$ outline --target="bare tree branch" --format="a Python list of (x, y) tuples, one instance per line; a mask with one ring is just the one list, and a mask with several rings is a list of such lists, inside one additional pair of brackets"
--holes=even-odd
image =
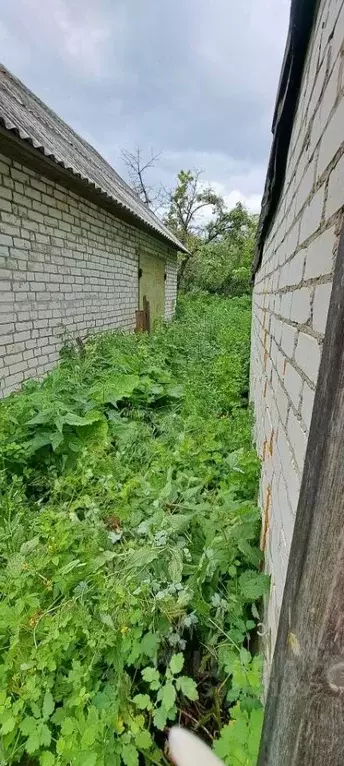
[(150, 151), (150, 155), (146, 158), (139, 146), (132, 152), (123, 149), (121, 154), (128, 171), (129, 181), (131, 186), (135, 192), (146, 205), (154, 211), (162, 207), (163, 201), (165, 198), (165, 193), (161, 185), (156, 189), (147, 182), (146, 178), (146, 174), (148, 170), (155, 167), (161, 156), (161, 152), (154, 153), (152, 148)]

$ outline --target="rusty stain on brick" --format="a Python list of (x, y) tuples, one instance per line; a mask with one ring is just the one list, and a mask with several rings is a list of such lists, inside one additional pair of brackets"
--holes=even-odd
[(273, 445), (274, 433), (274, 429), (272, 429), (269, 442), (269, 453), (272, 458), (273, 452)]
[(286, 371), (286, 367), (287, 359), (285, 358), (283, 362), (282, 374), (284, 378), (284, 376)]
[(265, 552), (266, 548), (268, 530), (269, 530), (270, 515), (271, 489), (269, 485), (266, 490), (266, 493), (264, 509), (262, 530), (260, 548), (263, 553)]

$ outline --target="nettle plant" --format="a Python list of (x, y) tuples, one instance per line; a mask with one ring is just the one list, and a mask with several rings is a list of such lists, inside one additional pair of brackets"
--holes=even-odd
[(178, 321), (147, 336), (130, 336), (117, 333), (101, 335), (86, 342), (81, 352), (70, 348), (61, 363), (42, 383), (30, 383), (0, 404), (0, 492), (2, 511), (0, 521), (0, 763), (51, 766), (131, 766), (166, 763), (164, 748), (167, 728), (176, 721), (197, 731), (230, 766), (254, 766), (261, 723), (261, 659), (251, 651), (259, 615), (257, 604), (270, 585), (267, 576), (260, 572), (261, 555), (257, 543), (260, 519), (255, 503), (258, 465), (250, 446), (251, 425), (247, 396), (250, 308), (247, 299), (190, 298), (180, 304)]
[(198, 699), (197, 685), (193, 679), (188, 676), (180, 675), (184, 665), (184, 658), (182, 653), (173, 654), (164, 674), (162, 676), (157, 669), (153, 667), (146, 667), (141, 672), (143, 680), (149, 685), (150, 694), (139, 694), (134, 697), (133, 702), (142, 710), (146, 710), (152, 713), (154, 726), (161, 730), (165, 728), (167, 721), (174, 721), (178, 713), (178, 708), (176, 703), (178, 692), (182, 694), (189, 700), (194, 701)]

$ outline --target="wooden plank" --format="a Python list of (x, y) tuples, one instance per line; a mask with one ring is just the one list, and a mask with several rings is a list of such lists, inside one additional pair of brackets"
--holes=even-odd
[(336, 265), (323, 351), (298, 506), (267, 701), (258, 766), (343, 766), (344, 760), (344, 234), (342, 230)]
[(146, 312), (143, 310), (137, 310), (136, 313), (136, 325), (135, 332), (142, 332), (146, 330)]
[(143, 307), (145, 315), (145, 329), (146, 329), (149, 334), (151, 330), (150, 307), (150, 303), (147, 299), (145, 295), (143, 297)]

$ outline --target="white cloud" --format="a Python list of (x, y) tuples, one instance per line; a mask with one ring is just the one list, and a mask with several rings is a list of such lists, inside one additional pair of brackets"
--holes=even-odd
[(237, 190), (233, 190), (223, 196), (227, 207), (230, 209), (234, 207), (239, 201), (246, 207), (249, 212), (254, 213), (258, 213), (260, 212), (262, 196), (261, 194), (255, 194), (245, 195), (241, 192)]
[(77, 13), (73, 14), (67, 4), (61, 0), (55, 0), (50, 8), (52, 21), (52, 28), (61, 36), (65, 54), (85, 73), (98, 76), (106, 74), (107, 67), (106, 60), (106, 48), (111, 36), (111, 28), (107, 20), (95, 11), (95, 7), (90, 9), (86, 6), (82, 6)]

